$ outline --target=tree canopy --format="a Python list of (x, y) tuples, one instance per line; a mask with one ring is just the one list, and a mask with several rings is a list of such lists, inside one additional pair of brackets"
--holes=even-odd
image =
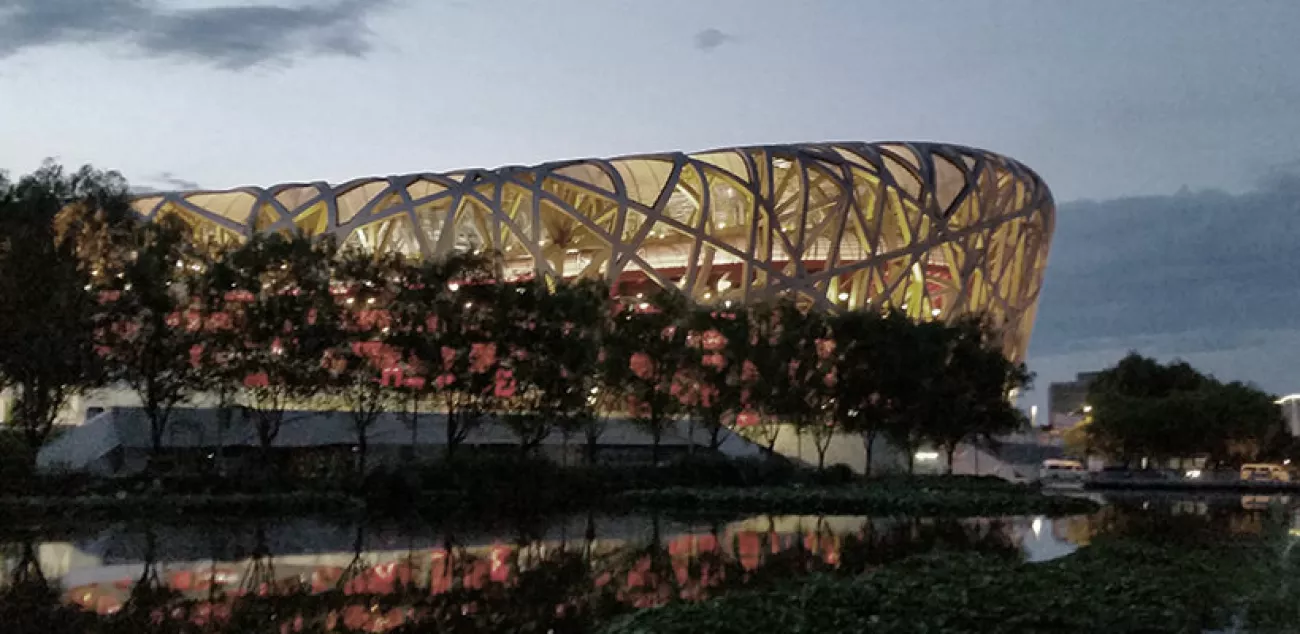
[(1088, 394), (1089, 418), (1084, 424), (1089, 447), (1124, 461), (1145, 457), (1161, 460), (1199, 456), (1208, 457), (1211, 461), (1240, 463), (1265, 457), (1281, 450), (1285, 436), (1285, 423), (1273, 396), (1242, 382), (1223, 382), (1180, 361), (1163, 364), (1134, 352), (1099, 374), (1090, 385)]
[(126, 183), (117, 174), (85, 168), (70, 174), (55, 164), (50, 164), (12, 184), (0, 176), (0, 325), (0, 388), (10, 387), (16, 397), (10, 423), (22, 433), (34, 461), (36, 450), (46, 441), (62, 408), (76, 394), (103, 382), (106, 368), (95, 351), (94, 321), (99, 307), (91, 283), (98, 273), (93, 260), (81, 257), (80, 248), (89, 232), (85, 229), (99, 223), (129, 224)]

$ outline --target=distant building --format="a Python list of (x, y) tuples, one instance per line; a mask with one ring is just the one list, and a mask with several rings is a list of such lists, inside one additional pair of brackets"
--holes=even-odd
[(1092, 382), (1099, 373), (1095, 372), (1077, 373), (1075, 381), (1050, 383), (1048, 393), (1048, 425), (1054, 428), (1061, 429), (1073, 427), (1083, 419), (1089, 388)]

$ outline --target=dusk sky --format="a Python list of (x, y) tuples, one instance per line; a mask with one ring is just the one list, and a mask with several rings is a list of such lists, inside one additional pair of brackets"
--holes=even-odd
[(47, 158), (120, 170), (136, 185), (167, 189), (351, 178), (366, 175), (534, 163), (555, 159), (748, 144), (832, 140), (933, 140), (976, 146), (1013, 156), (1038, 170), (1054, 191), (1061, 210), (1030, 362), (1040, 384), (1113, 362), (1130, 347), (1166, 358), (1181, 356), (1226, 378), (1244, 378), (1276, 392), (1300, 391), (1297, 219), (1300, 211), (1300, 3), (1295, 0), (804, 0), (548, 0), (0, 0), (0, 169), (25, 173)]

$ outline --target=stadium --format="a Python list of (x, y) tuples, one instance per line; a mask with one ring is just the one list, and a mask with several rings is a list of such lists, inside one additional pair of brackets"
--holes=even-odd
[(189, 224), (197, 241), (235, 243), (257, 232), (304, 232), (309, 235), (333, 234), (342, 245), (436, 259), (460, 250), (493, 253), (503, 278), (532, 274), (549, 278), (602, 277), (625, 297), (656, 287), (677, 287), (702, 303), (726, 304), (784, 293), (826, 311), (899, 308), (918, 320), (941, 319), (972, 313), (986, 313), (1002, 326), (1007, 356), (1022, 361), (1028, 344), (1054, 220), (1053, 198), (1041, 179), (1024, 165), (996, 154), (964, 147), (924, 143), (832, 143), (728, 148), (689, 154), (681, 152), (548, 163), (532, 167), (509, 167), (358, 179), (336, 186), (314, 183), (147, 195), (134, 200), (134, 209), (148, 220), (172, 214)]
[[(320, 182), (214, 191), (151, 193), (133, 200), (133, 208), (148, 221), (171, 215), (183, 221), (199, 244), (235, 244), (261, 231), (332, 235), (343, 245), (433, 260), (461, 251), (490, 254), (502, 279), (537, 275), (547, 279), (602, 278), (621, 297), (633, 298), (659, 287), (677, 287), (701, 304), (723, 306), (785, 294), (812, 308), (831, 311), (900, 309), (916, 320), (946, 320), (969, 314), (987, 315), (1002, 332), (1002, 349), (1011, 359), (1022, 361), (1028, 346), (1054, 222), (1052, 193), (1034, 172), (1016, 161), (982, 150), (928, 143), (833, 143), (750, 147), (557, 162), (540, 165), (359, 179), (335, 186)], [(133, 398), (118, 389), (76, 398), (64, 423), (79, 426), (43, 449), (40, 461), (45, 467), (115, 473), (140, 469), (148, 456), (147, 423)], [(178, 451), (257, 446), (250, 423), (240, 418), (231, 429), (220, 429), (210, 403), (198, 400), (172, 425), (165, 443)], [(355, 442), (345, 419), (336, 412), (297, 412), (275, 443), (286, 451), (330, 447), (345, 451)], [(376, 464), (399, 463), (413, 433), (397, 415), (384, 415), (367, 436)], [(649, 435), (625, 420), (610, 427), (601, 440), (602, 452), (634, 461), (650, 446)], [(439, 456), (446, 423), (440, 413), (421, 416), (415, 456)], [(833, 443), (825, 461), (860, 467), (866, 458), (857, 439)], [(465, 443), (485, 448), (512, 446), (513, 437), (491, 424), (475, 432)], [(662, 443), (681, 451), (700, 442), (695, 427), (681, 421)], [(783, 434), (776, 451), (801, 460), (816, 460), (795, 434)], [(541, 447), (546, 454), (567, 461), (575, 449), (565, 439), (548, 437)], [(759, 447), (735, 435), (720, 447), (728, 455), (758, 455)], [(995, 458), (972, 458), (982, 473), (997, 470)], [(875, 458), (898, 461), (898, 453)]]

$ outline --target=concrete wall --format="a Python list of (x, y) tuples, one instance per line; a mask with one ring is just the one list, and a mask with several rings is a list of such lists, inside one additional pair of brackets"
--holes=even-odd
[[(106, 388), (92, 391), (70, 397), (55, 421), (57, 426), (70, 427), (82, 425), (96, 414), (117, 407), (139, 407), (140, 402), (134, 393), (129, 390), (120, 388)], [(7, 423), (14, 398), (12, 390), (0, 390), (0, 423)], [(216, 405), (216, 400), (205, 394), (198, 394), (186, 401), (182, 406), (203, 407)]]
[[(835, 434), (830, 441), (825, 458), (825, 466), (829, 467), (838, 464), (848, 465), (856, 473), (863, 473), (866, 462), (866, 455), (861, 436), (856, 434)], [(774, 448), (776, 452), (811, 466), (816, 466), (818, 462), (816, 443), (810, 434), (798, 435), (793, 425), (781, 425)], [(906, 466), (902, 453), (882, 438), (878, 437), (873, 445), (872, 473), (876, 474), (905, 471)], [(763, 440), (750, 436), (753, 442), (764, 444)]]
[[(1036, 470), (1037, 465), (1009, 465), (987, 450), (971, 445), (961, 445), (954, 454), (954, 473), (961, 475), (992, 475), (1012, 480), (1023, 479)], [(825, 458), (825, 467), (841, 464), (847, 465), (856, 473), (863, 473), (866, 453), (861, 436), (856, 434), (835, 434), (831, 440)], [(809, 435), (797, 435), (793, 426), (782, 425), (774, 448), (779, 453), (813, 467), (817, 466), (818, 456), (814, 439)], [(903, 473), (907, 472), (907, 457), (902, 450), (892, 444), (882, 436), (878, 436), (873, 445), (872, 474)], [(922, 448), (913, 466), (917, 474), (945, 474), (947, 467), (946, 455), (937, 450)], [(750, 435), (752, 441), (763, 445), (763, 440)]]
[[(75, 429), (85, 423), (88, 412), (118, 407), (139, 407), (134, 393), (123, 389), (106, 389), (73, 398), (59, 422)], [(996, 475), (1008, 478), (1024, 476), (1038, 465), (1013, 469), (988, 452), (974, 447), (961, 447), (955, 456), (954, 471), (960, 474)], [(392, 424), (393, 429), (376, 435), (389, 438), (386, 442), (375, 439), (367, 461), (375, 467), (408, 464), (411, 459), (410, 449), (403, 446), (408, 433), (400, 425)], [(843, 464), (862, 474), (866, 461), (862, 438), (855, 434), (835, 434), (824, 457), (826, 467)], [(811, 466), (817, 466), (818, 458), (814, 439), (808, 434), (798, 435), (792, 425), (781, 425), (775, 446), (776, 452)], [(906, 455), (882, 437), (877, 437), (873, 448), (872, 473), (877, 474), (906, 472), (907, 467)], [(753, 434), (742, 433), (749, 441), (730, 434), (724, 436), (723, 454), (734, 457), (762, 456), (765, 441)], [(583, 459), (582, 438), (574, 438), (568, 447), (550, 441), (538, 450), (560, 464), (579, 464)], [(641, 462), (649, 459), (638, 455), (648, 452), (648, 446), (606, 446), (601, 450), (611, 462)], [(444, 450), (427, 431), (423, 431), (414, 458), (422, 462), (439, 460)], [(923, 459), (916, 462), (917, 473), (943, 473), (946, 467), (945, 457), (941, 455), (936, 459)], [(707, 434), (701, 429), (693, 429), (683, 422), (677, 435), (679, 443), (692, 435), (698, 445), (707, 445)], [(196, 395), (185, 407), (206, 408), (217, 404), (209, 395)], [(122, 465), (122, 471), (128, 472), (144, 467), (139, 456), (127, 455)], [(500, 442), (477, 449), (508, 453), (516, 449)], [(685, 448), (671, 449), (665, 446), (663, 457), (683, 452)], [(193, 460), (205, 459), (201, 452), (195, 452)]]

